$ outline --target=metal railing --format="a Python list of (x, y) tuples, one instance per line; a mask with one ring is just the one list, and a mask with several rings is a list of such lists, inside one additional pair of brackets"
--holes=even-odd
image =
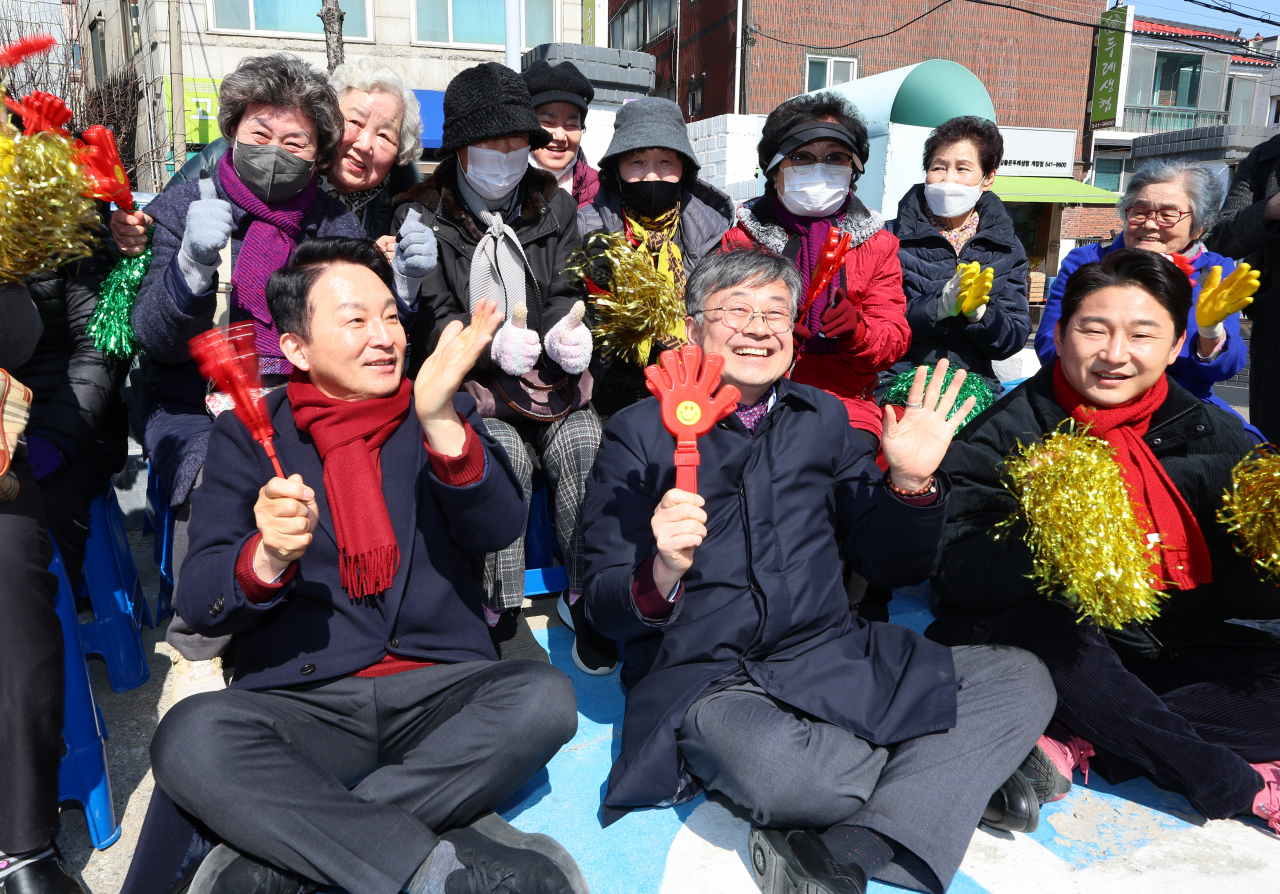
[(1162, 107), (1125, 107), (1124, 130), (1128, 132), (1159, 133), (1211, 126), (1224, 125), (1228, 123), (1228, 112), (1203, 111)]

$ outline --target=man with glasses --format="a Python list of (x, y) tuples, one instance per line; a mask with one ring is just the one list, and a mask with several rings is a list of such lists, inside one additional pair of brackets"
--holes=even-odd
[(882, 473), (839, 399), (786, 377), (794, 356), (793, 321), (801, 291), (801, 277), (788, 260), (757, 250), (713, 254), (694, 271), (686, 291), (688, 341), (724, 359), (722, 379), (742, 392), (736, 411), (700, 439), (699, 494), (675, 490), (674, 438), (662, 427), (660, 401), (649, 399), (618, 412), (608, 423), (583, 504), (587, 616), (601, 632), (627, 642), (623, 679), (628, 691), (621, 752), (612, 769), (602, 815), (607, 825), (635, 807), (681, 805), (705, 790), (717, 791), (752, 814), (751, 867), (764, 894), (794, 890), (862, 894), (870, 877), (941, 894), (951, 881), (980, 818), (1011, 828), (1012, 814), (1025, 820), (1036, 811), (1035, 796), (1014, 772), (1051, 716), (1056, 700), (1045, 670), (1033, 656), (1014, 648), (942, 648), (905, 628), (851, 618), (841, 578), (842, 559), (882, 586), (907, 585), (930, 575), (939, 554), (950, 484), (937, 468), (972, 399), (949, 421), (963, 373), (941, 394), (941, 375), (927, 388), (918, 374), (902, 420), (886, 411), (881, 429), (888, 473)]

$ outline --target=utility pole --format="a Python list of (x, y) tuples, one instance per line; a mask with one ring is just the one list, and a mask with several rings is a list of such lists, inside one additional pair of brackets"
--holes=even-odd
[(342, 35), (342, 27), (345, 14), (339, 6), (339, 0), (322, 0), (321, 9), (317, 16), (322, 20), (325, 39), (328, 71), (331, 74), (340, 65), (344, 63), (344, 51)]
[(186, 128), (185, 98), (183, 74), (181, 28), (180, 19), (181, 11), (180, 0), (169, 0), (168, 8), (169, 22), (169, 41), (171, 96), (171, 118), (170, 122), (175, 174), (185, 164), (187, 152), (185, 132)]

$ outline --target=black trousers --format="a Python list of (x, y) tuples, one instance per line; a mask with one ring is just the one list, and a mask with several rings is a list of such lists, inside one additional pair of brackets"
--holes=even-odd
[(57, 774), (61, 755), (64, 688), (64, 650), (61, 626), (55, 610), (57, 579), (48, 569), (52, 554), (40, 487), (33, 478), (23, 447), (11, 466), (20, 481), (20, 495), (12, 502), (0, 503), (0, 852), (16, 854), (48, 845), (57, 821)]
[(1028, 603), (1001, 616), (989, 641), (1019, 646), (1037, 654), (1048, 666), (1058, 693), (1057, 719), (1094, 744), (1100, 754), (1091, 763), (1112, 783), (1145, 774), (1162, 787), (1185, 794), (1195, 809), (1209, 818), (1220, 819), (1248, 812), (1263, 780), (1250, 764), (1280, 759), (1280, 638), (1238, 624), (1210, 623), (1197, 631), (1165, 642), (1173, 656), (1152, 660), (1122, 659), (1095, 625), (1076, 622), (1075, 611), (1063, 603), (1045, 600)]
[(468, 823), (514, 793), (576, 732), (576, 701), (569, 679), (552, 666), (527, 660), (431, 666), (381, 678), (350, 677), (271, 691), (225, 690), (188, 697), (170, 709), (157, 730), (150, 750), (155, 780), (176, 804), (236, 849), (320, 883), (363, 894), (396, 894), (439, 842), (436, 834)]

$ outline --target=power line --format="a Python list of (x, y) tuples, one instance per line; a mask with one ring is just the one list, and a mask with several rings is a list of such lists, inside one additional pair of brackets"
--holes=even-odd
[(1242, 18), (1249, 19), (1273, 26), (1273, 27), (1280, 26), (1280, 22), (1268, 17), (1261, 17), (1238, 11), (1232, 8), (1229, 3), (1210, 3), (1203, 0), (1184, 0), (1186, 2), (1222, 13), (1233, 15)]
[[(994, 0), (966, 0), (966, 2), (1019, 12), (1036, 17), (1073, 25), (1091, 28), (1101, 28), (1100, 22), (1088, 22), (1054, 16), (1015, 6), (1010, 3), (994, 2)], [(1243, 47), (1233, 47), (1230, 54), (1275, 64), (1280, 60), (1280, 56), (1259, 53)], [(1204, 46), (1167, 35), (1157, 35), (1158, 39), (1165, 42), (1182, 44), (1202, 51), (1206, 50)], [(1107, 26), (1104, 30), (1133, 35), (1138, 32)], [(1152, 35), (1137, 34), (1141, 37), (1151, 37)]]
[(953, 0), (942, 0), (942, 2), (893, 30), (880, 34), (865, 37), (844, 44), (832, 46), (814, 46), (809, 44), (790, 41), (765, 33), (757, 25), (752, 24), (749, 29), (753, 34), (787, 45), (822, 51), (829, 51), (847, 48), (863, 42), (890, 36), (906, 28), (945, 6)]

